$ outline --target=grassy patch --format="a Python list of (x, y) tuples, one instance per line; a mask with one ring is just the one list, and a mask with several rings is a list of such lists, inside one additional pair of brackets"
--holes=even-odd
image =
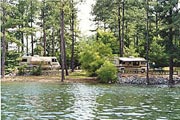
[(175, 70), (178, 71), (178, 75), (180, 75), (180, 67), (176, 67)]
[(69, 74), (70, 75), (65, 78), (87, 78), (88, 76), (87, 72), (80, 70), (72, 72)]
[[(174, 67), (174, 71), (175, 70), (179, 71), (180, 69), (180, 67)], [(165, 70), (169, 70), (169, 67), (164, 67), (161, 69)]]
[(175, 67), (176, 70), (180, 71), (180, 67)]

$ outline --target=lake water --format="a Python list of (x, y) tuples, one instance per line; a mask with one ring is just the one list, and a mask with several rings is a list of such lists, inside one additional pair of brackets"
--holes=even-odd
[(123, 119), (146, 120), (169, 120), (180, 119), (180, 87), (173, 88), (163, 87), (152, 87), (140, 86), (142, 87), (134, 86), (106, 85), (79, 84), (81, 83), (72, 84), (43, 83), (28, 82), (27, 83), (14, 82), (12, 83), (1, 83), (1, 119), (4, 120), (105, 120), (114, 119), (119, 120)]

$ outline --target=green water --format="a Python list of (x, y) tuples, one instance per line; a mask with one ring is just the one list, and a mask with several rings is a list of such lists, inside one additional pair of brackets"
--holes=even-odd
[(103, 120), (115, 119), (144, 120), (180, 120), (180, 87), (172, 88), (172, 89), (165, 87), (143, 87), (131, 86), (109, 85), (103, 85), (77, 84), (68, 84), (46, 83), (35, 83), (31, 82), (27, 83), (15, 83), (1, 83), (1, 119), (4, 120)]

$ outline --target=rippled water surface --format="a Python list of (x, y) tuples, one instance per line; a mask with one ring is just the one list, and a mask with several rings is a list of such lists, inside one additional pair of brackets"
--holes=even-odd
[(4, 120), (69, 120), (93, 120), (126, 119), (147, 120), (151, 119), (158, 120), (163, 120), (180, 119), (180, 87), (172, 88), (172, 89), (165, 87), (161, 88), (155, 87), (142, 87), (130, 86), (108, 85), (98, 85), (82, 84), (78, 83), (74, 84), (68, 84), (46, 83), (35, 83), (31, 82), (27, 83), (15, 83), (1, 83), (1, 119)]

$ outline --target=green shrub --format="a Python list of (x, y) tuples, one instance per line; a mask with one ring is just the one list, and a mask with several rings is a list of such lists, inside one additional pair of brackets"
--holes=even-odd
[(88, 72), (89, 76), (97, 76), (96, 74), (96, 70), (100, 68), (100, 67), (103, 63), (103, 59), (99, 56), (98, 52), (90, 51), (83, 51), (81, 54), (80, 63), (81, 61), (81, 67)]
[(111, 63), (109, 61), (105, 61), (103, 65), (102, 64), (101, 68), (96, 71), (98, 78), (100, 81), (100, 82), (105, 83), (112, 83), (116, 82), (117, 78), (117, 70), (115, 66)]
[(20, 54), (22, 54), (15, 51), (7, 51), (5, 64), (6, 68), (5, 66), (5, 74), (9, 74), (14, 72), (16, 68), (20, 67), (19, 66), (20, 58)]
[(18, 75), (25, 75), (26, 73), (26, 71), (27, 65), (21, 65), (23, 66), (19, 66), (18, 69)]
[(104, 61), (111, 57), (112, 53), (112, 51), (108, 45), (106, 45), (99, 41), (93, 42), (92, 40), (92, 44), (86, 44), (82, 45), (83, 48), (81, 52), (80, 53), (80, 61), (82, 69), (86, 70), (88, 72), (89, 76), (97, 76), (97, 75), (96, 71), (103, 65)]
[(31, 75), (36, 75), (37, 76), (42, 75), (42, 68), (40, 64), (38, 67), (33, 67), (32, 72), (31, 70)]

